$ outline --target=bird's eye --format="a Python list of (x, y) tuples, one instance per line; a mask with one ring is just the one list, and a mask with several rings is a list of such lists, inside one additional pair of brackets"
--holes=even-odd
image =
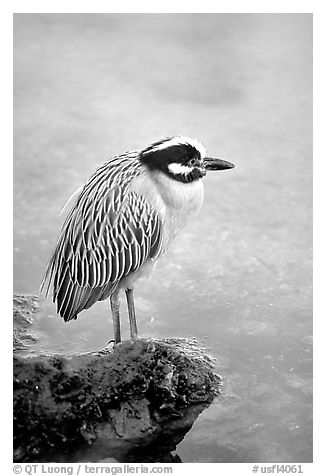
[(192, 159), (187, 163), (191, 166), (195, 166), (196, 164), (196, 159), (192, 158), (194, 159)]

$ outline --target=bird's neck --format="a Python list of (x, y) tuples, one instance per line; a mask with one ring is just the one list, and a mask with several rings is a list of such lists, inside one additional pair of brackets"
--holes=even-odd
[(155, 185), (166, 206), (170, 209), (181, 210), (185, 213), (196, 213), (201, 207), (203, 200), (203, 184), (201, 179), (196, 180), (188, 183), (184, 183), (171, 178), (166, 174), (152, 172), (151, 178)]

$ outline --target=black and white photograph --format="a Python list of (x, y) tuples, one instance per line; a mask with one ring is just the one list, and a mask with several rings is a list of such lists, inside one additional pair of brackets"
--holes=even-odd
[(313, 307), (312, 303), (313, 239), (313, 13), (299, 13), (132, 13), (14, 12), (13, 19), (13, 453), (14, 471), (36, 464), (52, 464), (52, 473), (80, 474), (110, 468), (156, 468), (154, 472), (173, 474), (176, 463), (247, 463), (248, 473), (305, 473), (305, 465), (313, 462)]

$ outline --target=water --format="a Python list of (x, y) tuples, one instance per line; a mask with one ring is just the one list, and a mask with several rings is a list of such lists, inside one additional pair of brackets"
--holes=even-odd
[[(196, 137), (206, 145), (208, 153), (235, 162), (236, 170), (210, 174), (205, 181), (205, 203), (199, 214), (160, 263), (150, 279), (139, 284), (135, 294), (140, 334), (145, 337), (194, 336), (217, 358), (217, 371), (224, 376), (224, 395), (202, 413), (175, 451), (183, 462), (312, 462), (312, 143), (312, 18), (309, 14), (199, 15), (75, 15), (15, 15), (15, 57), (14, 258), (15, 292), (38, 293), (40, 281), (61, 225), (58, 213), (66, 198), (87, 179), (96, 166), (112, 155), (134, 148), (140, 148), (161, 137), (178, 134)], [(65, 324), (57, 317), (51, 302), (44, 302), (37, 324), (37, 330), (43, 347), (60, 352), (96, 349), (105, 345), (113, 336), (108, 303), (99, 303), (79, 316), (77, 321)], [(122, 334), (129, 335), (125, 305)]]

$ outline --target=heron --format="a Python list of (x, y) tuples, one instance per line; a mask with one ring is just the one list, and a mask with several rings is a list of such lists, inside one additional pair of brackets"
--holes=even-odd
[(135, 282), (151, 273), (157, 261), (167, 250), (175, 238), (202, 206), (204, 194), (203, 181), (207, 171), (216, 171), (233, 168), (234, 164), (225, 160), (207, 156), (205, 148), (198, 140), (183, 136), (172, 136), (152, 143), (143, 149), (124, 153), (109, 159), (95, 170), (87, 182), (71, 196), (64, 208), (70, 208), (62, 227), (60, 235), (46, 270), (42, 285), (48, 295), (51, 285), (53, 301), (56, 305), (57, 312), (66, 322), (77, 318), (80, 312), (91, 307), (98, 301), (110, 299), (115, 344), (121, 342), (120, 319), (120, 291), (124, 290), (127, 302), (131, 340), (136, 339), (138, 335), (134, 299), (134, 288)]

